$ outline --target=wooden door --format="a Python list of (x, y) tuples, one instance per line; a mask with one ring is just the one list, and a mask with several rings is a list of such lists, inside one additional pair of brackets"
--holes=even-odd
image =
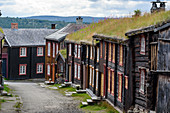
[(71, 66), (69, 64), (69, 82), (71, 82)]

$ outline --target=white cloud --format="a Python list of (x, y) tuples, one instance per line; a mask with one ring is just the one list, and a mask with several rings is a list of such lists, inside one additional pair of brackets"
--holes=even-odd
[[(26, 16), (43, 15), (47, 15), (66, 16), (80, 16), (78, 15), (85, 16), (101, 16), (105, 17), (112, 16), (122, 16), (131, 14), (134, 10), (139, 9), (143, 12), (149, 12), (152, 4), (149, 2), (153, 0), (80, 0), (53, 0), (5, 0), (1, 0), (0, 3), (0, 10), (2, 10), (2, 12), (3, 16), (7, 16), (22, 17)], [(168, 0), (167, 7), (167, 9), (170, 9), (170, 1)]]

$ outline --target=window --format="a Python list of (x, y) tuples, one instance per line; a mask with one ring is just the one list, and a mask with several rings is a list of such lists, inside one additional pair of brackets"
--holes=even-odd
[(94, 66), (92, 69), (93, 73), (92, 74), (92, 78), (93, 82), (92, 80), (92, 86), (94, 86)]
[(119, 50), (119, 65), (122, 66), (123, 66), (123, 47), (124, 46), (120, 45)]
[(75, 73), (74, 77), (77, 78), (77, 64), (75, 62)]
[(37, 75), (39, 73), (43, 73), (43, 63), (40, 64), (39, 62), (37, 65)]
[(20, 57), (26, 57), (27, 55), (27, 48), (25, 47), (21, 47), (20, 50)]
[(141, 45), (140, 54), (146, 55), (145, 54), (145, 38), (143, 36), (141, 39)]
[(64, 68), (62, 63), (60, 64), (61, 66), (61, 72), (64, 72)]
[(110, 76), (111, 72), (110, 74), (110, 67), (108, 70), (108, 92), (110, 92), (110, 80), (111, 74)]
[(140, 84), (139, 91), (142, 93), (144, 93), (144, 89), (145, 79), (145, 70), (144, 69), (140, 69)]
[(88, 45), (86, 48), (86, 58), (88, 58)]
[(77, 44), (75, 44), (75, 59), (77, 56)]
[(114, 97), (114, 71), (112, 69), (112, 91), (111, 92)]
[(125, 88), (128, 89), (128, 76), (125, 76)]
[(90, 65), (90, 86), (92, 82), (91, 81), (92, 73), (92, 69)]
[(90, 47), (90, 59), (94, 58), (93, 57), (93, 50), (91, 45)]
[(78, 58), (80, 58), (80, 49), (81, 49), (80, 45), (78, 45)]
[(27, 64), (20, 64), (19, 67), (19, 75), (26, 75), (26, 70)]
[(105, 49), (104, 54), (105, 52), (104, 57), (106, 60), (106, 49), (107, 43), (105, 41)]
[(101, 41), (100, 46), (100, 56), (102, 59), (102, 53), (103, 55), (102, 51), (103, 47), (103, 43)]
[(51, 54), (51, 44), (52, 43), (48, 42), (48, 56), (52, 55)]
[(56, 56), (58, 53), (58, 43), (56, 43)]
[(37, 47), (37, 56), (43, 56), (43, 47)]
[(55, 58), (55, 43), (53, 43), (53, 58)]
[(99, 58), (100, 56), (99, 52), (99, 48), (97, 48), (97, 62), (99, 62)]
[(109, 61), (111, 61), (111, 43), (109, 43)]
[(80, 81), (80, 65), (78, 65), (78, 78)]
[(112, 62), (115, 63), (115, 44), (113, 44), (113, 48), (112, 51), (113, 49), (112, 56)]
[(96, 89), (98, 89), (98, 74), (99, 74), (97, 69), (96, 72)]
[(121, 103), (122, 99), (122, 74), (118, 73), (119, 82), (117, 83), (119, 83), (118, 88), (118, 99)]
[(50, 76), (50, 64), (47, 64), (47, 75)]
[(71, 56), (71, 44), (69, 44), (69, 56)]

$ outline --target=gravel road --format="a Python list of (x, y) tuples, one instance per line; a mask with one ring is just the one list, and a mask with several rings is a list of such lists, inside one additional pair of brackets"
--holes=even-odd
[(51, 90), (46, 88), (42, 88), (41, 86), (36, 83), (30, 82), (23, 82), (17, 81), (19, 82), (7, 82), (4, 84), (8, 84), (10, 88), (14, 90), (13, 93), (16, 95), (21, 96), (23, 102), (23, 106), (21, 110), (21, 113), (82, 113), (82, 112), (78, 107), (78, 106), (80, 102), (76, 100), (72, 100), (74, 99), (71, 97), (66, 97), (61, 94), (57, 91), (55, 90)]

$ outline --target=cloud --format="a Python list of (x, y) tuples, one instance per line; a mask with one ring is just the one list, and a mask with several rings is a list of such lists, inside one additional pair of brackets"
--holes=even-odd
[[(134, 10), (139, 9), (143, 12), (150, 12), (151, 4), (150, 2), (153, 0), (81, 0), (81, 2), (78, 0), (30, 0), (1, 0), (0, 3), (0, 10), (2, 10), (3, 17), (4, 16), (24, 17), (26, 16), (45, 15), (67, 16), (98, 16), (107, 17), (112, 15), (119, 16), (123, 16), (131, 14)], [(168, 0), (167, 7), (167, 9), (170, 9), (170, 0)]]

